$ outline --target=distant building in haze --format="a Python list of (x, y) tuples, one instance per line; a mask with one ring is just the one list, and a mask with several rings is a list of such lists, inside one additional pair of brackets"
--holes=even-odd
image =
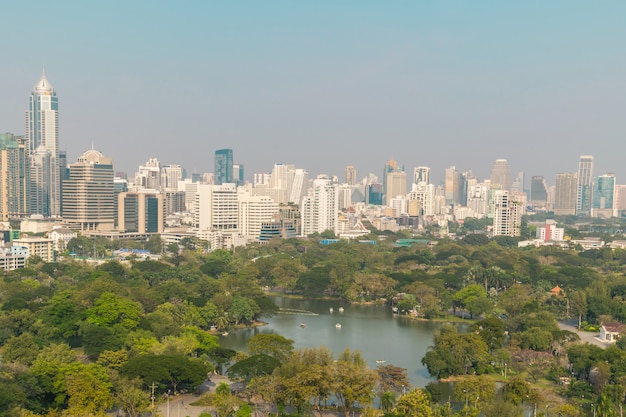
[(445, 169), (444, 190), (445, 194), (445, 198), (446, 204), (458, 203), (459, 199), (459, 184), (460, 176), (455, 166), (451, 166)]
[(560, 173), (556, 175), (555, 197), (553, 209), (555, 215), (574, 215), (576, 212), (576, 202), (577, 194), (578, 176), (576, 172), (572, 173)]
[(214, 183), (217, 185), (234, 182), (233, 177), (233, 149), (220, 149), (215, 152), (215, 170)]
[(605, 174), (596, 178), (594, 184), (592, 208), (591, 213), (593, 217), (608, 218), (614, 217), (618, 214), (615, 208), (615, 188), (616, 182), (614, 174)]
[(357, 180), (357, 176), (355, 167), (350, 165), (351, 166), (346, 166), (345, 171), (345, 183), (352, 186), (356, 184)]
[(591, 210), (593, 190), (593, 173), (594, 157), (589, 155), (584, 155), (579, 158), (578, 181), (577, 198), (576, 215), (585, 215), (587, 216), (591, 214)]
[(416, 184), (422, 183), (430, 184), (430, 167), (420, 166), (415, 168), (414, 167), (413, 183)]
[(509, 171), (508, 163), (506, 159), (496, 159), (491, 172), (491, 177), (490, 177), (492, 185), (499, 185), (500, 189), (510, 191), (511, 187), (510, 170)]
[(385, 202), (386, 206), (390, 206), (391, 200), (400, 196), (405, 197), (407, 190), (407, 177), (406, 172), (396, 169), (391, 171), (386, 174)]
[(530, 195), (530, 205), (544, 207), (548, 204), (548, 192), (544, 177), (542, 176), (533, 176), (531, 180)]

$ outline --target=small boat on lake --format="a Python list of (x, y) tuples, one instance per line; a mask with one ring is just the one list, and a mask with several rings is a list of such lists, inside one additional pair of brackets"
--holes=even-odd
[(343, 326), (339, 323), (336, 323), (335, 327), (338, 329), (339, 329)]
[(340, 312), (338, 313), (343, 313), (344, 312), (344, 308), (343, 307), (339, 307), (338, 311)]
[(303, 328), (306, 327), (306, 323), (305, 322), (301, 322), (299, 326)]
[(379, 365), (383, 365), (387, 362), (384, 360), (376, 360), (376, 364)]
[(228, 336), (230, 334), (226, 331), (225, 331), (220, 335), (224, 336)]
[(334, 311), (335, 310), (331, 307), (330, 306), (329, 312), (332, 314)]

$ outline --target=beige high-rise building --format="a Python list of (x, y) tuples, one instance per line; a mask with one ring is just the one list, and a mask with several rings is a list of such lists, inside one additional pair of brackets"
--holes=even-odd
[(63, 219), (72, 230), (92, 231), (110, 231), (114, 229), (114, 181), (113, 160), (94, 150), (88, 150), (73, 164), (69, 164), (69, 179), (63, 182)]
[(555, 194), (553, 210), (555, 215), (576, 215), (576, 207), (578, 187), (578, 176), (577, 171), (573, 173), (559, 173), (556, 177)]
[(349, 185), (355, 185), (357, 181), (356, 175), (356, 171), (355, 167), (350, 165), (351, 166), (346, 166), (345, 171), (345, 182)]
[(406, 172), (398, 170), (394, 170), (387, 173), (386, 176), (385, 205), (389, 206), (392, 199), (401, 196), (405, 196), (407, 192), (407, 177)]
[(450, 167), (445, 169), (445, 180), (444, 184), (445, 198), (447, 205), (459, 201), (459, 182), (460, 176), (454, 165)]
[(507, 159), (496, 159), (492, 169), (490, 178), (493, 185), (500, 185), (500, 188), (504, 190), (510, 191), (511, 186), (510, 171), (508, 165)]
[(0, 133), (0, 221), (8, 221), (9, 219), (26, 217), (30, 212), (30, 200), (29, 189), (30, 183), (27, 144), (23, 137), (15, 136), (9, 133)]

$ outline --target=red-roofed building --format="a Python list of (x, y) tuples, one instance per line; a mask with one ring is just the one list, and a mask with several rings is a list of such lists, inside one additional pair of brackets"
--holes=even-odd
[(608, 323), (601, 326), (600, 333), (600, 339), (605, 342), (611, 343), (615, 343), (622, 333), (626, 327), (623, 323), (613, 322), (612, 323)]

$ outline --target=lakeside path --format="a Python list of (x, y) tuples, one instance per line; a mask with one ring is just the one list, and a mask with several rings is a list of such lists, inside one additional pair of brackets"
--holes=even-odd
[(580, 331), (577, 327), (577, 322), (575, 319), (574, 321), (558, 322), (558, 325), (561, 330), (567, 330), (577, 334), (580, 337), (581, 341), (589, 343), (600, 347), (605, 348), (611, 344), (603, 342), (598, 338), (598, 333), (592, 332)]

